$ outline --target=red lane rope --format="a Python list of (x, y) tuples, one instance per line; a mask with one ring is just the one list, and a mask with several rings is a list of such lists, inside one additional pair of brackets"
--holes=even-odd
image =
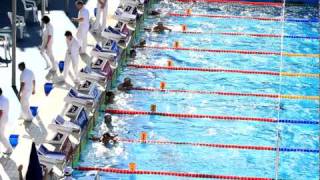
[(212, 94), (230, 96), (247, 96), (260, 97), (275, 98), (279, 98), (279, 95), (275, 94), (265, 94), (247, 93), (229, 92), (219, 92), (209, 91), (191, 90), (175, 90), (165, 89), (151, 88), (135, 87), (130, 90), (147, 91), (153, 91), (166, 92), (181, 93), (185, 93), (202, 94)]
[(234, 19), (248, 19), (264, 21), (281, 21), (281, 18), (275, 18), (259, 17), (255, 17), (243, 16), (239, 16), (223, 15), (218, 15), (202, 14), (193, 14), (193, 13), (189, 15), (189, 14), (172, 13), (167, 14), (170, 16), (185, 17), (200, 17), (217, 18)]
[(182, 47), (174, 48), (162, 46), (145, 46), (145, 48), (155, 49), (168, 50), (178, 50), (191, 51), (204, 52), (221, 53), (228, 53), (245, 54), (252, 54), (269, 55), (281, 55), (281, 53), (279, 52), (271, 52), (259, 51), (241, 50), (227, 50), (209, 49), (191, 48), (184, 48)]
[(170, 176), (184, 177), (197, 178), (206, 178), (217, 179), (236, 180), (274, 180), (271, 178), (251, 177), (236, 176), (224, 175), (202, 174), (198, 173), (184, 172), (179, 172), (163, 171), (143, 170), (132, 170), (126, 169), (110, 168), (90, 167), (85, 167), (79, 166), (81, 167), (77, 167), (74, 169), (81, 171), (98, 171), (111, 173), (126, 174), (142, 174), (151, 175)]
[[(249, 33), (231, 32), (213, 32), (195, 31), (176, 31), (174, 32), (189, 34), (215, 34), (224, 35), (239, 36), (243, 36), (260, 37), (260, 38), (262, 37), (279, 38), (283, 37), (282, 36), (278, 34), (261, 34)], [(320, 37), (313, 36), (307, 36), (289, 35), (284, 35), (284, 38), (302, 39), (320, 39)]]
[(181, 145), (199, 146), (204, 147), (220, 148), (231, 149), (238, 149), (253, 150), (270, 151), (274, 151), (276, 148), (269, 146), (260, 146), (242, 145), (224, 144), (219, 144), (201, 143), (183, 142), (162, 141), (158, 140), (148, 140), (142, 141), (144, 140), (126, 139), (117, 139), (118, 141), (128, 143), (138, 143), (157, 144), (162, 144)]
[(171, 117), (184, 118), (207, 118), (211, 119), (228, 120), (250, 121), (267, 122), (277, 122), (277, 119), (271, 118), (265, 118), (251, 117), (231, 116), (214, 115), (194, 114), (183, 114), (173, 113), (157, 112), (139, 111), (133, 110), (129, 110), (111, 109), (106, 109), (106, 113), (117, 114), (137, 115), (155, 115)]
[(168, 66), (164, 66), (146, 65), (132, 64), (128, 64), (128, 67), (142, 68), (145, 69), (164, 69), (168, 70), (187, 71), (193, 71), (212, 72), (223, 72), (232, 73), (251, 74), (258, 74), (269, 75), (280, 76), (280, 73), (278, 72), (266, 71), (262, 71), (244, 70), (240, 70), (222, 69), (205, 68), (189, 67), (182, 67)]
[(228, 35), (232, 35), (239, 36), (241, 35), (246, 36), (261, 37), (267, 37), (280, 38), (281, 36), (282, 35), (272, 34), (260, 34), (246, 33), (230, 32), (222, 32), (217, 34)]
[(256, 6), (269, 6), (278, 7), (282, 7), (282, 3), (266, 2), (253, 2), (243, 1), (227, 0), (177, 0), (175, 1), (182, 2), (197, 2), (214, 3), (218, 3), (235, 4), (247, 5)]

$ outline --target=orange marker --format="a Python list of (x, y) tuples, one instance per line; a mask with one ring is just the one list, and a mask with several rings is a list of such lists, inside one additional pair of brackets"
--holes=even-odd
[(147, 140), (147, 133), (143, 131), (142, 133), (141, 131), (140, 138), (140, 139), (142, 142), (146, 142)]
[(134, 162), (130, 162), (132, 163), (129, 163), (129, 170), (131, 171), (135, 171), (136, 169), (136, 164)]
[(171, 67), (173, 64), (172, 60), (168, 60), (167, 63), (168, 67)]
[(152, 104), (150, 108), (151, 112), (156, 112), (157, 107), (156, 106), (155, 104)]
[(182, 30), (184, 33), (187, 29), (187, 28), (186, 24), (182, 24)]
[(180, 43), (177, 41), (175, 41), (173, 47), (175, 48), (179, 48), (180, 47)]
[(187, 15), (191, 15), (192, 11), (191, 9), (187, 9), (186, 12)]
[(160, 82), (160, 89), (163, 90), (165, 89), (166, 83), (164, 82)]

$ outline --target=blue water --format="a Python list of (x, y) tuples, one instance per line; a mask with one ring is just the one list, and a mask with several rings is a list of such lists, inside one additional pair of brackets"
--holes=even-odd
[[(183, 142), (190, 142), (266, 146), (276, 146), (276, 134), (278, 128), (281, 138), (280, 147), (292, 148), (319, 149), (319, 125), (285, 124), (243, 121), (227, 121), (207, 119), (174, 118), (157, 116), (125, 115), (113, 115), (112, 130), (108, 129), (103, 122), (102, 114), (92, 134), (100, 135), (107, 131), (111, 131), (122, 138), (133, 139), (138, 139), (141, 131), (147, 131), (149, 139)], [(265, 151), (209, 148), (180, 145), (129, 144), (123, 143), (107, 148), (101, 144), (89, 142), (85, 149), (81, 152), (80, 166), (111, 167), (127, 169), (130, 162), (136, 162), (137, 169), (146, 170), (171, 171), (275, 178), (275, 168), (276, 152)], [(279, 103), (278, 99), (258, 97), (246, 97), (197, 94), (132, 91), (127, 93), (116, 92), (115, 104), (108, 105), (107, 109), (139, 110), (148, 111), (151, 104), (157, 104), (157, 111), (162, 112), (238, 116), (319, 121), (319, 102), (315, 100), (303, 100), (281, 99), (282, 110), (278, 108)], [(125, 67), (117, 80), (118, 84), (126, 77), (131, 77), (136, 87), (147, 87), (158, 88), (160, 82), (165, 81), (167, 89), (178, 89), (254, 93), (302, 95), (311, 96), (319, 96), (319, 79), (303, 77), (277, 77), (279, 76), (182, 71), (154, 70)], [(267, 55), (224, 54), (200, 52), (145, 49), (139, 49), (136, 58), (129, 61), (129, 63), (165, 66), (169, 58), (175, 66), (267, 71), (279, 72), (281, 56)], [(219, 49), (265, 51), (281, 52), (281, 38), (262, 38), (200, 34), (184, 34), (176, 32), (157, 34), (140, 31), (140, 38), (147, 39), (147, 45), (167, 46), (171, 47), (174, 41), (179, 41), (183, 47), (189, 47), (209, 49)], [(189, 30), (195, 30), (221, 32), (235, 32), (277, 34), (281, 34), (282, 23), (239, 19), (218, 19), (194, 17), (163, 17), (148, 17), (145, 21), (144, 26), (149, 27), (161, 20), (166, 24), (178, 28), (180, 24), (187, 24)], [(166, 3), (162, 2), (155, 6), (169, 12), (183, 13), (184, 9), (192, 8), (194, 13), (203, 14), (233, 15), (272, 17), (279, 17), (281, 13), (280, 8), (266, 7), (256, 7), (221, 5)], [(296, 180), (314, 180), (319, 179), (319, 154), (315, 153), (289, 152), (280, 152), (279, 161), (279, 178)], [(282, 71), (298, 73), (319, 73), (319, 59), (302, 57), (282, 57)], [(285, 52), (296, 53), (314, 54), (319, 53), (319, 40), (297, 39), (285, 38), (283, 47)], [(303, 23), (285, 22), (284, 27), (284, 34), (290, 35), (319, 36), (318, 23)], [(160, 180), (188, 179), (189, 178), (145, 175), (127, 175), (100, 173), (101, 179)], [(289, 7), (286, 11), (286, 18), (309, 18), (316, 17), (316, 7)], [(73, 176), (77, 179), (92, 179), (92, 172), (75, 172)]]

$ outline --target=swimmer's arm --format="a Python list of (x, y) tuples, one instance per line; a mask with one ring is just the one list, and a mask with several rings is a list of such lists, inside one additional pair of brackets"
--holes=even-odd
[(101, 138), (99, 137), (89, 137), (89, 140), (96, 141), (94, 142), (100, 141)]
[(153, 30), (150, 28), (144, 28), (144, 30), (149, 32)]
[(165, 27), (164, 28), (164, 29), (169, 30), (171, 33), (172, 29), (171, 28)]

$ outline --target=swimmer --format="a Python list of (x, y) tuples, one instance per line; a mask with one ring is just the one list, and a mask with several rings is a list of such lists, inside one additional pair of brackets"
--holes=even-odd
[(150, 10), (149, 12), (148, 10), (148, 15), (155, 16), (157, 16), (161, 14), (160, 10)]
[(127, 77), (123, 80), (125, 81), (119, 85), (118, 88), (119, 91), (127, 91), (132, 89), (133, 88), (133, 84), (131, 83), (131, 79)]
[(112, 130), (113, 129), (112, 122), (112, 118), (111, 114), (107, 113), (104, 115), (104, 122), (108, 129)]
[(144, 48), (146, 45), (146, 40), (145, 39), (141, 39), (140, 42), (134, 45), (133, 48)]
[(137, 54), (136, 55), (136, 50), (135, 49), (131, 49), (130, 52), (130, 58), (135, 58)]
[(97, 142), (101, 142), (106, 145), (111, 143), (110, 142), (114, 143), (113, 144), (117, 143), (116, 137), (118, 136), (116, 135), (113, 136), (109, 133), (107, 132), (103, 134), (102, 137), (94, 137), (88, 138), (91, 140)]
[[(166, 30), (170, 31), (171, 33), (172, 29), (168, 28), (169, 27), (164, 26), (162, 22), (158, 22), (158, 24), (154, 27), (152, 29), (153, 32), (161, 33), (165, 31)], [(151, 29), (149, 28), (143, 28), (147, 31), (151, 31)]]
[(106, 91), (105, 99), (105, 103), (108, 104), (112, 104), (114, 101), (115, 95), (112, 91), (108, 91), (107, 93)]

